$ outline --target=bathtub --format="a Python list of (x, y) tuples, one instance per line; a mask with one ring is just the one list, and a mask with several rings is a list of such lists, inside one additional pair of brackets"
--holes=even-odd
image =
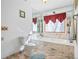
[(58, 44), (62, 44), (72, 46), (74, 47), (74, 59), (78, 59), (77, 52), (77, 45), (76, 40), (73, 40), (73, 42), (71, 44), (69, 40), (64, 39), (60, 39), (47, 37), (40, 37), (39, 41), (49, 42)]
[(32, 34), (32, 39), (37, 41), (48, 42), (53, 43), (66, 45), (73, 46), (74, 48), (74, 56), (75, 58), (73, 59), (78, 59), (77, 54), (77, 47), (76, 40), (73, 40), (73, 42), (71, 44), (69, 40), (63, 39), (54, 38), (48, 37), (43, 36), (42, 38), (39, 34), (34, 34), (33, 36)]

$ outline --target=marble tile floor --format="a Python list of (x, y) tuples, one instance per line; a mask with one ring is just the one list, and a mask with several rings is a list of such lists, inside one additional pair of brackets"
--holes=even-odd
[[(74, 47), (72, 46), (60, 44), (52, 43), (45, 42), (41, 45), (44, 45), (42, 46), (43, 47), (39, 46), (33, 49), (34, 52), (36, 52), (40, 51), (41, 48), (45, 53), (45, 59), (74, 59)], [(26, 48), (22, 54), (18, 53), (12, 55), (7, 57), (7, 58), (4, 59), (30, 59), (28, 53), (29, 53), (28, 49), (29, 51), (28, 47), (27, 50)]]

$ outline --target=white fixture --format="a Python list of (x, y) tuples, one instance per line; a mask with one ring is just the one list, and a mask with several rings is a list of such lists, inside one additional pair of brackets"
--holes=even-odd
[(31, 47), (34, 46), (32, 47), (36, 46), (36, 44), (31, 42), (29, 41), (31, 41), (33, 32), (32, 31), (28, 34), (28, 38), (24, 38), (27, 39), (22, 46), (21, 45), (20, 51), (23, 51), (26, 45), (27, 46)]

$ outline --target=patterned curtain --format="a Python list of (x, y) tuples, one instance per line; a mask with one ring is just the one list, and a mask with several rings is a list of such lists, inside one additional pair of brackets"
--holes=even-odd
[(37, 20), (37, 18), (33, 18), (33, 23), (36, 24)]
[(33, 26), (33, 32), (37, 32), (37, 18), (33, 18), (32, 22)]
[(47, 32), (64, 32), (64, 21), (66, 17), (66, 13), (62, 13), (53, 15), (44, 16), (44, 21), (46, 25), (45, 30)]

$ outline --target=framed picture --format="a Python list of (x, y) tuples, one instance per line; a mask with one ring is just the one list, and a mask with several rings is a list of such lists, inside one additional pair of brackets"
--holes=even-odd
[(19, 10), (20, 17), (25, 18), (25, 11), (21, 10)]

